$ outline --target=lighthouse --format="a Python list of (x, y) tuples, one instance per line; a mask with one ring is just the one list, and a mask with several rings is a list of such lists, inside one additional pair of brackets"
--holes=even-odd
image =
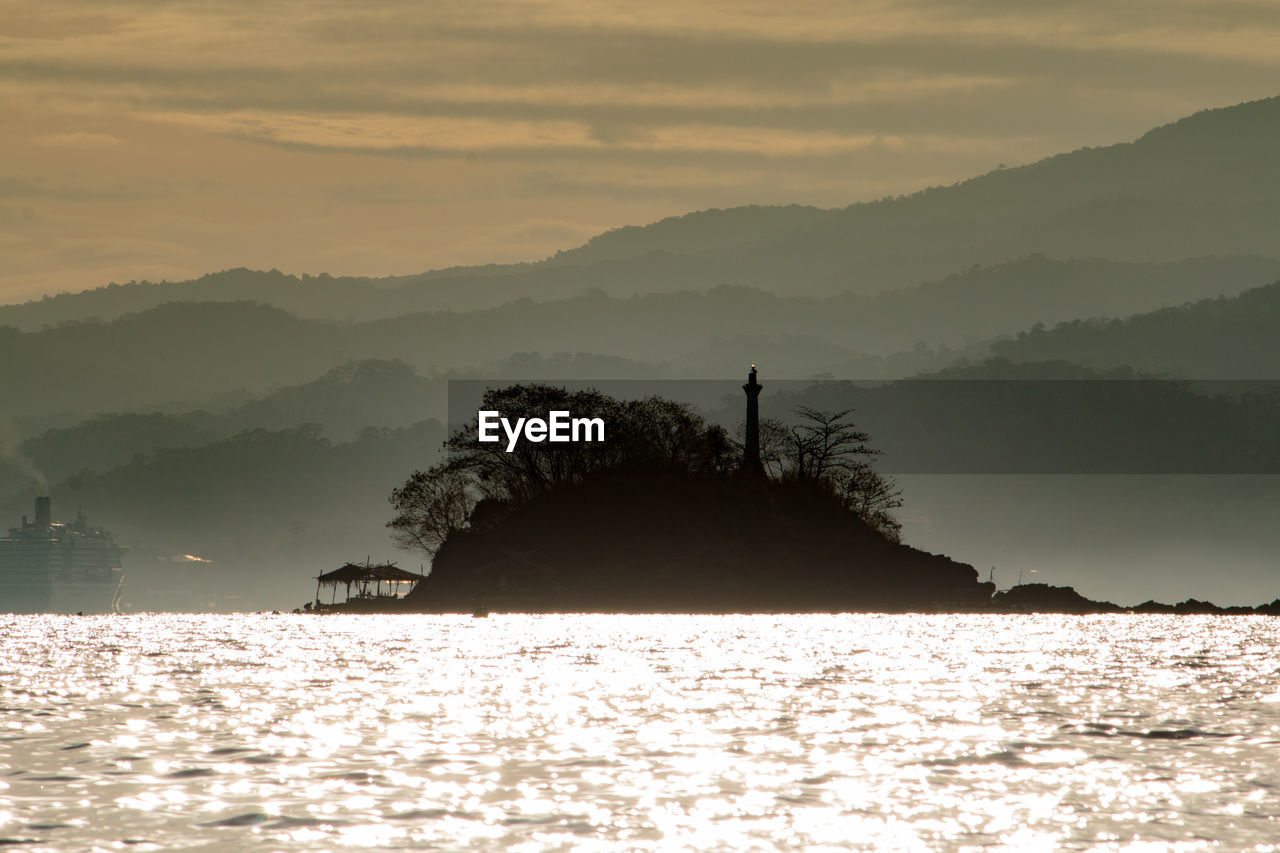
[(742, 386), (747, 398), (744, 452), (742, 467), (743, 473), (749, 476), (764, 475), (760, 455), (758, 398), (763, 386), (758, 383), (756, 365), (752, 363), (747, 383)]

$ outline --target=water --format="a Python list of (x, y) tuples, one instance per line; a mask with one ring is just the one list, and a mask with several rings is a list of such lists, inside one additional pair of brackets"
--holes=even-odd
[(619, 616), (365, 617), (136, 615), (124, 617), (0, 617), (0, 837), (24, 850), (636, 849), (1121, 850), (1280, 850), (1280, 621), (1263, 617), (859, 616)]

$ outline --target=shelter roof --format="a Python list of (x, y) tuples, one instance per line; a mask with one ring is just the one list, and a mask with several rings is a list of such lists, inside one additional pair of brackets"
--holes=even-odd
[(317, 579), (323, 585), (350, 584), (365, 581), (417, 582), (425, 576), (397, 568), (392, 564), (373, 565), (348, 563), (340, 568), (320, 575)]

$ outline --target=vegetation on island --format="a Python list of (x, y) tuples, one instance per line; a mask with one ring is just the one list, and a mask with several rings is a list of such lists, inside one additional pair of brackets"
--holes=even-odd
[(598, 392), (531, 384), (488, 390), (481, 405), (508, 418), (545, 417), (553, 409), (606, 420), (606, 440), (598, 443), (520, 443), (509, 453), (504, 445), (478, 442), (476, 419), (451, 432), (444, 462), (414, 474), (390, 497), (396, 515), (389, 524), (399, 544), (433, 556), (432, 572), (409, 597), (411, 607), (455, 610), (477, 605), (548, 609), (695, 610), (838, 609), (964, 606), (991, 596), (972, 567), (905, 547), (893, 511), (902, 504), (896, 485), (871, 467), (876, 452), (845, 411), (797, 409), (795, 422), (762, 421), (760, 475), (743, 471), (743, 444), (685, 404), (656, 397), (623, 401)]
[[(509, 453), (503, 443), (479, 443), (475, 418), (452, 432), (445, 444), (446, 459), (424, 471), (416, 471), (390, 497), (396, 515), (388, 524), (398, 545), (433, 557), (451, 534), (475, 524), (488, 523), (541, 495), (603, 475), (631, 474), (726, 477), (739, 474), (742, 444), (719, 425), (710, 424), (689, 405), (653, 396), (637, 400), (619, 400), (594, 390), (572, 391), (539, 382), (486, 391), (482, 405), (512, 419), (541, 417), (556, 409), (603, 419), (609, 430), (608, 441), (559, 444), (521, 442)], [(876, 472), (870, 462), (879, 452), (870, 446), (870, 436), (848, 420), (852, 410), (828, 411), (799, 406), (794, 424), (767, 418), (760, 423), (760, 458), (767, 476), (778, 482), (802, 483), (824, 493), (890, 540), (900, 542), (901, 526), (892, 513), (901, 506), (901, 495), (892, 479)]]

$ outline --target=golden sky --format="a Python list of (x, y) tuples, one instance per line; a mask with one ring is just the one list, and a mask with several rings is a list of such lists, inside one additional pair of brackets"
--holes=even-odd
[(1280, 94), (1280, 4), (1270, 0), (1081, 0), (1039, 4), (1017, 0), (821, 0), (702, 2), (371, 0), (172, 0), (0, 0), (0, 301), (135, 279), (182, 279), (234, 266), (363, 275), (405, 274), (450, 265), (538, 259), (609, 228), (703, 208), (793, 202), (832, 207), (948, 182), (1074, 148), (1122, 141), (1196, 110)]

